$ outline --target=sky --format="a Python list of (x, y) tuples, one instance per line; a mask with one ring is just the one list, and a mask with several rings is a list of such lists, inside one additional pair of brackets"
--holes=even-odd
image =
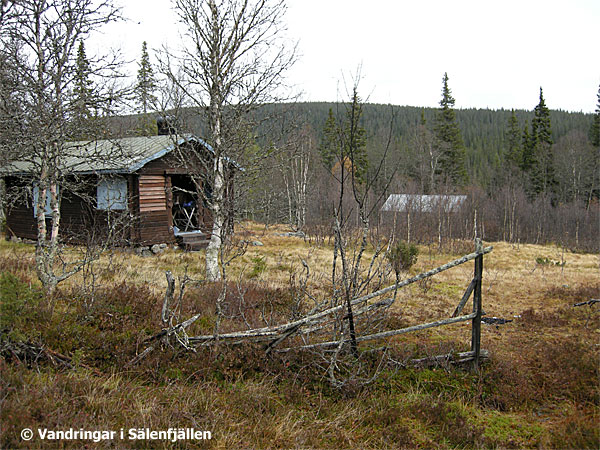
[[(288, 9), (285, 18), (289, 42), (298, 44), (299, 60), (288, 73), (287, 80), (304, 101), (347, 101), (347, 89), (360, 66), (361, 79), (358, 90), (366, 102), (431, 107), (437, 106), (441, 97), (442, 77), (446, 71), (457, 108), (533, 109), (539, 100), (539, 87), (543, 89), (548, 108), (590, 113), (595, 110), (600, 82), (600, 0), (451, 0), (287, 0)], [(125, 59), (138, 61), (144, 39), (152, 50), (166, 44), (175, 48), (180, 41), (177, 21), (169, 0), (121, 0), (127, 22), (110, 25), (102, 39), (102, 46), (120, 47)], [(132, 62), (129, 71), (134, 74), (138, 67)]]

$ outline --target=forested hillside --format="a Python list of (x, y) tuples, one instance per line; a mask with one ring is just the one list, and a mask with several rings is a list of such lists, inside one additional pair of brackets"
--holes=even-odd
[[(456, 109), (456, 118), (464, 139), (467, 155), (467, 167), (471, 179), (486, 186), (493, 176), (493, 170), (499, 163), (503, 153), (508, 147), (508, 129), (511, 110), (470, 109)], [(371, 158), (378, 157), (378, 145), (384, 145), (391, 132), (395, 145), (395, 152), (407, 151), (412, 145), (412, 138), (423, 114), (427, 123), (433, 123), (437, 108), (373, 104), (364, 104), (362, 123), (367, 132), (368, 148)], [(339, 103), (321, 102), (268, 105), (256, 112), (256, 122), (263, 124), (257, 134), (260, 144), (281, 139), (279, 132), (296, 128), (306, 124), (318, 142), (322, 137), (323, 129), (329, 110), (343, 111), (344, 105)], [(591, 127), (594, 115), (556, 110), (551, 110), (552, 136), (555, 143), (567, 134), (577, 132), (587, 135)], [(181, 113), (184, 130), (196, 133), (202, 136), (206, 134), (205, 127), (191, 108)], [(113, 128), (117, 134), (133, 135), (138, 133), (139, 115), (118, 118)], [(533, 119), (533, 111), (514, 110), (521, 129)], [(265, 118), (272, 118), (279, 123), (275, 127), (268, 120), (264, 123)]]
[[(448, 174), (450, 161), (443, 162), (449, 145), (439, 138), (440, 109), (362, 103), (358, 125), (364, 130), (365, 174), (369, 181), (375, 221), (380, 221), (379, 207), (389, 194), (408, 192), (420, 194), (467, 193), (471, 201), (460, 217), (455, 215), (435, 225), (431, 218), (421, 217), (423, 234), (414, 237), (421, 241), (472, 236), (474, 216), (481, 215), (479, 225), (486, 238), (514, 241), (545, 242), (567, 241), (574, 247), (597, 248), (600, 150), (593, 136), (593, 124), (598, 115), (548, 109), (540, 92), (540, 104), (530, 111), (520, 110), (459, 109), (447, 108), (448, 120), (458, 138), (453, 158), (460, 157), (459, 171), (466, 171), (459, 179)], [(348, 103), (311, 102), (301, 103), (269, 104), (255, 111), (246, 128), (250, 145), (231, 152), (247, 170), (236, 180), (237, 210), (240, 217), (269, 222), (289, 222), (293, 227), (322, 226), (330, 220), (333, 201), (339, 186), (331, 172), (333, 165), (324, 164), (322, 150), (327, 117), (341, 126), (348, 111)], [(208, 136), (206, 128), (196, 110), (181, 109), (175, 117), (179, 131)], [(140, 134), (140, 124), (149, 121), (136, 116), (117, 118), (112, 128), (115, 134)], [(409, 226), (405, 219), (397, 224), (400, 230)]]
[[(484, 184), (488, 183), (492, 176), (492, 168), (499, 163), (502, 153), (508, 147), (508, 126), (511, 110), (470, 109), (456, 109), (456, 117), (464, 139), (468, 157), (467, 161), (470, 178)], [(396, 143), (397, 151), (407, 150), (411, 145), (411, 140), (423, 113), (427, 123), (433, 123), (437, 109), (416, 107), (375, 104), (364, 104), (362, 122), (366, 130), (369, 143), (368, 148), (372, 154), (377, 152), (375, 141), (382, 145), (391, 131)], [(310, 103), (296, 103), (292, 105), (273, 105), (263, 108), (262, 113), (266, 116), (281, 117), (283, 111), (287, 120), (293, 118), (300, 123), (306, 123), (319, 140), (322, 136), (323, 129), (329, 110), (343, 110), (344, 106), (340, 104), (324, 102), (312, 102)], [(570, 132), (578, 131), (587, 135), (593, 120), (593, 114), (575, 113), (551, 109), (552, 135), (555, 142)], [(533, 117), (533, 111), (515, 110), (515, 114), (521, 126), (521, 131), (526, 123), (530, 123)]]

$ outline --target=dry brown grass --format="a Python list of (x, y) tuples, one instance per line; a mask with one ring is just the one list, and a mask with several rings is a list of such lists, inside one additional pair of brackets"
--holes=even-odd
[[(162, 348), (133, 370), (121, 369), (134, 356), (137, 343), (160, 328), (159, 311), (166, 284), (164, 270), (201, 279), (204, 272), (204, 253), (186, 253), (172, 250), (146, 259), (120, 249), (102, 257), (96, 269), (101, 288), (92, 319), (86, 316), (75, 295), (82, 279), (77, 275), (60, 286), (53, 316), (24, 309), (12, 318), (21, 338), (39, 342), (81, 361), (97, 373), (80, 366), (73, 370), (57, 368), (46, 362), (19, 361), (6, 355), (0, 358), (1, 383), (0, 444), (3, 448), (24, 446), (17, 433), (24, 425), (63, 428), (113, 429), (148, 426), (155, 429), (186, 425), (213, 430), (213, 441), (193, 444), (198, 448), (499, 448), (597, 448), (600, 441), (597, 428), (600, 408), (598, 373), (600, 306), (572, 307), (574, 303), (600, 297), (599, 255), (563, 252), (559, 247), (498, 243), (484, 261), (483, 306), (488, 315), (514, 320), (501, 326), (482, 325), (482, 347), (490, 350), (493, 358), (479, 373), (453, 369), (385, 369), (375, 384), (338, 391), (329, 386), (321, 373), (310, 366), (310, 354), (265, 358), (261, 347), (241, 347), (189, 354)], [(235, 285), (239, 279), (247, 290), (246, 306), (249, 320), (259, 323), (258, 309), (267, 297), (276, 308), (276, 320), (285, 320), (291, 274), (300, 274), (304, 259), (311, 268), (310, 290), (323, 299), (330, 290), (331, 245), (310, 245), (300, 238), (275, 235), (289, 230), (282, 226), (265, 227), (248, 221), (236, 235), (240, 239), (261, 241), (264, 246), (252, 246), (230, 265), (231, 305), (235, 305)], [(450, 316), (473, 275), (472, 262), (437, 275), (427, 284), (413, 284), (399, 293), (388, 327), (399, 327)], [(470, 326), (464, 323), (394, 338), (390, 342), (398, 356), (431, 355), (469, 348)], [(0, 242), (0, 272), (11, 272), (24, 282), (24, 291), (37, 285), (33, 268), (33, 246)], [(207, 311), (193, 331), (210, 332), (218, 287), (190, 287), (181, 315)], [(446, 253), (421, 245), (419, 260), (409, 274), (425, 271), (455, 258), (467, 243), (458, 243)], [(257, 257), (263, 259), (267, 270), (249, 281)], [(223, 325), (229, 330), (242, 325), (232, 319)], [(65, 445), (74, 449), (90, 443), (74, 442)], [(565, 265), (536, 263), (545, 259)]]

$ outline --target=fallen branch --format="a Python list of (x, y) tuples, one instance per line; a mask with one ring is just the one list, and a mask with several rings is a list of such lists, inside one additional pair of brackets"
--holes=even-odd
[[(225, 341), (231, 344), (246, 342), (252, 342), (271, 341), (267, 348), (267, 353), (284, 340), (297, 333), (305, 334), (324, 328), (329, 320), (325, 320), (326, 317), (340, 312), (346, 308), (365, 303), (374, 298), (414, 283), (474, 259), (481, 255), (491, 252), (493, 247), (482, 248), (478, 246), (477, 251), (387, 287), (363, 296), (353, 299), (347, 304), (343, 304), (318, 312), (311, 311), (308, 315), (300, 319), (284, 324), (216, 335), (205, 335), (186, 337), (186, 343), (201, 345), (210, 345), (216, 341)], [(473, 314), (451, 318), (425, 324), (358, 337), (355, 342), (386, 338), (399, 334), (472, 319), (477, 315)], [(184, 322), (163, 330), (157, 334), (145, 340), (144, 343), (149, 343), (158, 339), (164, 339), (178, 332), (183, 331), (197, 320), (202, 314), (197, 314)], [(174, 282), (171, 273), (167, 271), (167, 279), (168, 285), (162, 310), (161, 318), (164, 323), (169, 313), (169, 303), (173, 298)], [(364, 306), (352, 314), (359, 315), (383, 307), (388, 307), (393, 303), (394, 299), (385, 299), (376, 303)], [(474, 287), (474, 282), (471, 282), (453, 315), (454, 317), (462, 310)], [(298, 348), (308, 348), (337, 346), (346, 343), (341, 341), (326, 342), (306, 345)], [(129, 366), (138, 362), (154, 349), (156, 345), (152, 345), (126, 365)], [(292, 349), (284, 349), (278, 351), (288, 351)], [(302, 328), (308, 326), (308, 330)]]
[(591, 306), (596, 303), (600, 303), (600, 299), (591, 299), (588, 301), (582, 302), (574, 304), (573, 307), (576, 307), (585, 305), (589, 305)]
[[(475, 355), (475, 351), (468, 351), (466, 352), (452, 353), (430, 357), (421, 358), (417, 359), (412, 359), (410, 363), (417, 366), (420, 365), (424, 365), (428, 366), (443, 363), (458, 364), (470, 361), (474, 359)], [(489, 357), (489, 352), (486, 350), (481, 350), (479, 356), (481, 359)]]
[[(231, 333), (219, 334), (219, 340), (230, 340), (250, 338), (271, 337), (277, 339), (280, 334), (297, 327), (312, 323), (323, 317), (336, 313), (346, 308), (347, 305), (342, 304), (289, 323), (280, 325)], [(351, 306), (366, 302), (371, 299), (411, 284), (474, 259), (478, 256), (489, 253), (493, 250), (492, 245), (481, 250), (481, 252), (474, 252), (438, 267), (410, 278), (406, 279), (395, 284), (369, 294), (353, 299), (350, 303)], [(204, 335), (190, 338), (190, 342), (197, 342), (210, 341), (214, 340), (214, 335)]]

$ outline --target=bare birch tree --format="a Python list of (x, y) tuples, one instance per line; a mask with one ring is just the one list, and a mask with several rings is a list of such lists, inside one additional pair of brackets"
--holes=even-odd
[(210, 198), (206, 201), (212, 213), (213, 225), (206, 253), (206, 275), (209, 280), (220, 280), (219, 260), (226, 231), (225, 223), (227, 215), (226, 206), (229, 178), (226, 174), (230, 160), (243, 160), (242, 153), (252, 140), (252, 134), (244, 119), (258, 106), (281, 99), (278, 95), (282, 89), (284, 72), (294, 63), (295, 53), (283, 40), (284, 27), (282, 21), (286, 8), (284, 0), (174, 0), (174, 6), (185, 34), (183, 47), (178, 54), (165, 50), (161, 57), (161, 68), (172, 82), (185, 92), (190, 104), (198, 109), (208, 127), (207, 141), (215, 152), (206, 170), (212, 186)]
[[(11, 158), (25, 163), (24, 169), (30, 174), (33, 189), (26, 187), (33, 200), (37, 225), (36, 268), (37, 274), (47, 292), (52, 292), (58, 283), (79, 270), (80, 266), (67, 269), (59, 260), (60, 199), (63, 190), (67, 189), (69, 172), (67, 160), (81, 150), (67, 143), (82, 134), (81, 124), (74, 125), (77, 103), (73, 96), (77, 79), (77, 62), (78, 46), (96, 30), (109, 22), (119, 19), (120, 13), (111, 0), (22, 0), (13, 3), (10, 10), (4, 10), (0, 25), (1, 59), (17, 82), (11, 91), (9, 102), (4, 97), (0, 104), (2, 117), (15, 126), (8, 129), (2, 124), (3, 144), (17, 151)], [(95, 93), (93, 108), (98, 111), (113, 103), (115, 91), (113, 83), (109, 82)], [(98, 60), (90, 61), (90, 66), (96, 67), (95, 75), (109, 75), (116, 66), (114, 61), (103, 60), (101, 65)], [(94, 133), (89, 129), (88, 137)]]
[(307, 200), (309, 192), (309, 182), (312, 177), (311, 171), (312, 165), (312, 155), (314, 148), (314, 137), (309, 128), (306, 126), (291, 135), (290, 140), (290, 152), (282, 153), (281, 156), (280, 172), (285, 186), (288, 210), (288, 223), (296, 230), (301, 230), (304, 226), (306, 222), (307, 206)]

